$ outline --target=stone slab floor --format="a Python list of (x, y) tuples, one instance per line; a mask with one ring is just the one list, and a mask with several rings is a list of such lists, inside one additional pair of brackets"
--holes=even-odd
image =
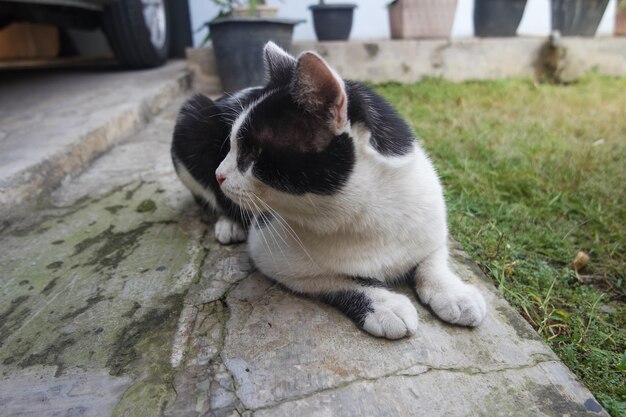
[(169, 158), (170, 137), (181, 98), (130, 140), (102, 157), (81, 175), (64, 183), (40, 209), (0, 228), (0, 416), (260, 416), (607, 416), (600, 406), (538, 337), (526, 322), (507, 304), (466, 255), (454, 245), (454, 268), (467, 280), (479, 286), (489, 303), (489, 313), (483, 325), (474, 330), (445, 325), (419, 305), (420, 325), (419, 334), (396, 342), (369, 337), (334, 309), (289, 293), (259, 274), (249, 263), (243, 246), (220, 247), (213, 239), (211, 225), (204, 221), (189, 195), (176, 178)]

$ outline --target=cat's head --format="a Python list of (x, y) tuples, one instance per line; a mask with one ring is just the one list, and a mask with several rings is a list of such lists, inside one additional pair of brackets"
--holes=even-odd
[(233, 123), (230, 135), (230, 151), (215, 173), (225, 194), (237, 203), (248, 208), (256, 203), (261, 210), (264, 202), (279, 210), (299, 206), (299, 202), (309, 201), (316, 197), (329, 197), (341, 192), (346, 185), (355, 165), (355, 149), (350, 133), (350, 123), (348, 119), (348, 98), (343, 80), (321, 57), (313, 52), (304, 52), (295, 59), (270, 41), (263, 51), (268, 82), (265, 87), (256, 91), (253, 100), (246, 104)]

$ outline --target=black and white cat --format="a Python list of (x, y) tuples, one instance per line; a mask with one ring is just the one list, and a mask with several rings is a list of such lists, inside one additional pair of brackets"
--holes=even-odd
[(247, 238), (249, 255), (261, 272), (292, 290), (321, 300), (341, 310), (359, 326), (373, 335), (394, 339), (412, 334), (417, 330), (418, 314), (408, 298), (391, 290), (390, 285), (408, 281), (414, 286), (420, 300), (444, 321), (465, 326), (477, 326), (485, 316), (487, 306), (478, 290), (462, 281), (448, 266), (446, 211), (441, 185), (431, 161), (417, 142), (411, 130), (386, 101), (363, 84), (343, 79), (317, 54), (308, 51), (294, 58), (273, 43), (267, 43), (264, 53), (268, 82), (264, 87), (251, 88), (215, 101), (201, 95), (194, 96), (182, 108), (174, 134), (172, 153), (178, 175), (199, 201), (221, 214), (215, 226), (215, 237), (222, 243), (240, 242)]

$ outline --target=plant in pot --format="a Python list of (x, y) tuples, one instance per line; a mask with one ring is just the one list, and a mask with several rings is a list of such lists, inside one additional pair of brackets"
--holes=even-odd
[(286, 50), (290, 49), (294, 26), (301, 21), (272, 17), (268, 17), (264, 1), (260, 0), (239, 1), (235, 0), (210, 0), (220, 8), (218, 16), (206, 24), (209, 28), (209, 37), (212, 41), (218, 74), (224, 91), (230, 92), (253, 86), (262, 85), (265, 77), (262, 52), (265, 44), (271, 40)]
[(594, 36), (596, 32), (608, 4), (609, 0), (551, 0), (552, 18), (552, 30), (558, 30), (564, 36), (584, 36), (589, 37)]
[(322, 41), (348, 40), (352, 26), (354, 9), (357, 7), (356, 4), (326, 4), (324, 0), (320, 0), (318, 4), (309, 6), (312, 13), (315, 32), (318, 40)]
[(474, 11), (474, 31), (476, 36), (483, 37), (510, 37), (515, 36), (526, 6), (527, 0), (475, 0)]
[(618, 36), (626, 36), (626, 0), (621, 0), (618, 5), (616, 16), (615, 27), (615, 34)]
[(450, 37), (457, 6), (457, 0), (395, 0), (388, 5), (391, 34), (392, 39), (419, 38), (446, 38)]

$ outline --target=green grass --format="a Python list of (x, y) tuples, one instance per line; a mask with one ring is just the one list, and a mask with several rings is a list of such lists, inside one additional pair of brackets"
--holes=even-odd
[[(617, 79), (591, 75), (569, 86), (537, 85), (528, 80), (456, 83), (433, 79), (411, 85), (384, 84), (376, 87), (411, 124), (434, 160), (446, 189), (451, 234), (481, 266), (509, 302), (513, 304), (613, 416), (626, 416), (626, 370), (620, 363), (626, 354), (626, 78)], [(571, 263), (580, 250), (590, 254), (590, 264), (577, 275)]]

